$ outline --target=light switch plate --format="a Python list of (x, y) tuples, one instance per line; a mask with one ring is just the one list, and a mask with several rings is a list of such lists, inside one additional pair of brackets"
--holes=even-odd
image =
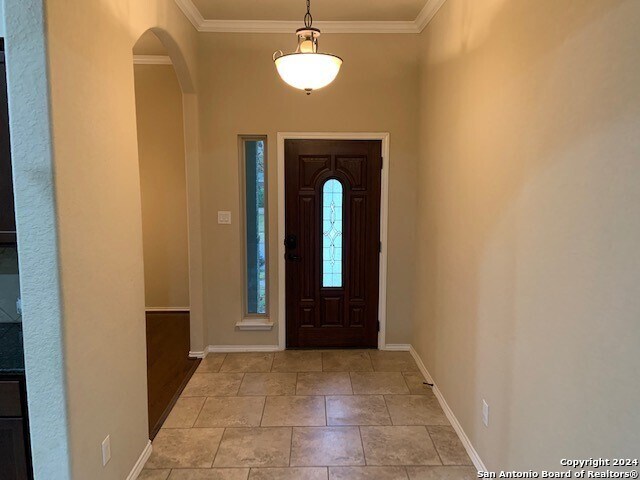
[(110, 435), (106, 435), (108, 436), (103, 440), (102, 445), (102, 458), (103, 466), (104, 466), (108, 463), (111, 458), (111, 456)]
[(229, 211), (218, 211), (218, 224), (231, 224), (231, 212)]
[(489, 406), (485, 399), (483, 399), (482, 402), (482, 416), (483, 424), (487, 427), (488, 427), (489, 421)]

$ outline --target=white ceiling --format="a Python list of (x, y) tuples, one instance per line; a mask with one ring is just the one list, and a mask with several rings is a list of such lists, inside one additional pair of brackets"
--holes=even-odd
[[(315, 20), (326, 21), (414, 21), (426, 3), (426, 0), (311, 0), (311, 12)], [(204, 19), (215, 20), (267, 20), (292, 21), (296, 20), (301, 22), (306, 12), (306, 0), (192, 0)]]
[[(325, 33), (399, 33), (414, 34), (422, 31), (446, 0), (311, 0), (311, 10), (315, 25)], [(275, 33), (291, 33), (301, 26), (306, 9), (306, 0), (175, 0), (176, 4), (199, 32)]]

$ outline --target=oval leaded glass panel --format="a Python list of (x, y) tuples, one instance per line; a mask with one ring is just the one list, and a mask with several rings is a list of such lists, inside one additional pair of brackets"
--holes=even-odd
[(328, 179), (323, 186), (322, 195), (322, 233), (323, 237), (322, 248), (322, 287), (342, 287), (343, 281), (342, 269), (343, 263), (343, 186), (337, 179)]

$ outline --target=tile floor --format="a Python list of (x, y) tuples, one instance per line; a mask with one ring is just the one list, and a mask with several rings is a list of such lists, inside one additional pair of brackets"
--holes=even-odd
[(469, 480), (476, 478), (476, 472), (462, 445), (430, 389), (422, 383), (423, 379), (409, 352), (354, 351), (291, 351), (272, 353), (209, 354), (201, 363), (153, 443), (153, 452), (141, 475), (140, 480)]

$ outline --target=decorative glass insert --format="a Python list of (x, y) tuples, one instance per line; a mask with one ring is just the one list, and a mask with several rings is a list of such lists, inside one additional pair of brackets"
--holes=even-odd
[(343, 281), (342, 277), (343, 255), (343, 186), (337, 179), (329, 179), (324, 183), (322, 194), (323, 203), (322, 220), (323, 230), (322, 260), (323, 272), (322, 283), (323, 287), (342, 287)]
[(246, 282), (247, 314), (252, 315), (267, 315), (267, 293), (266, 222), (266, 196), (265, 159), (266, 141), (261, 139), (244, 139), (245, 206), (246, 274)]

